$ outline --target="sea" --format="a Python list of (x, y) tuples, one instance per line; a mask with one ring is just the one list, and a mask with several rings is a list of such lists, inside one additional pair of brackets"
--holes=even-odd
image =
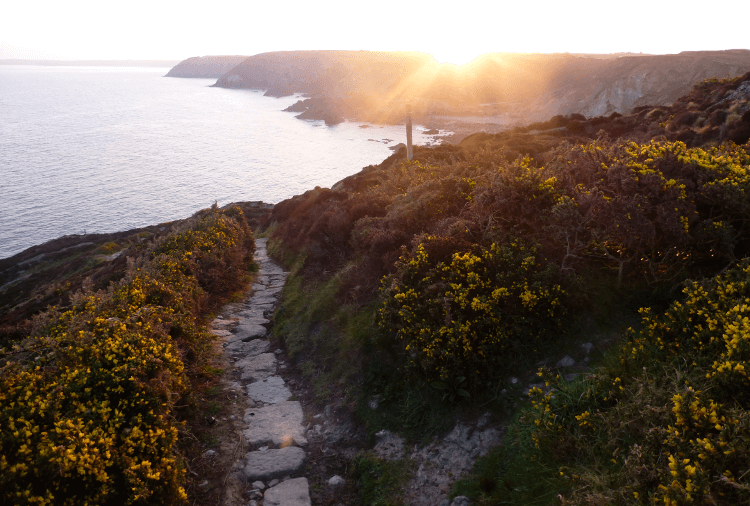
[[(216, 79), (165, 78), (168, 68), (53, 67), (25, 66), (0, 66), (0, 258), (7, 258), (29, 247), (64, 235), (120, 231), (188, 217), (201, 208), (241, 201), (278, 202), (318, 186), (327, 187), (369, 165), (378, 164), (393, 153), (388, 147), (405, 141), (405, 127), (346, 122), (330, 127), (319, 121), (304, 121), (283, 110), (301, 97), (265, 97), (262, 90), (234, 90), (210, 87)], [(423, 126), (415, 125), (414, 144), (439, 143), (438, 136), (426, 135)]]

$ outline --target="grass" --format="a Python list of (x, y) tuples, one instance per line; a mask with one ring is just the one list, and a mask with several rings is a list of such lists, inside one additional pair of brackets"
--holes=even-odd
[(359, 485), (359, 504), (370, 506), (403, 506), (404, 504), (399, 496), (401, 490), (409, 481), (413, 473), (413, 466), (409, 459), (404, 458), (399, 460), (391, 461), (377, 458), (369, 454), (359, 454), (355, 461), (354, 476)]

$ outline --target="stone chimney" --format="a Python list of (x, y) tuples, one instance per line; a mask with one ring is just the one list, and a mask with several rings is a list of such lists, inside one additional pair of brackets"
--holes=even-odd
[(411, 161), (413, 157), (412, 138), (412, 123), (411, 114), (408, 114), (406, 122), (406, 135), (407, 143), (406, 141), (407, 151), (407, 159)]

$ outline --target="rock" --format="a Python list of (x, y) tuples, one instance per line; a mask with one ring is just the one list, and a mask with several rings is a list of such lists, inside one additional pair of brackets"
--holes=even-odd
[(567, 355), (557, 362), (555, 367), (558, 368), (569, 367), (575, 365), (575, 360), (571, 357)]
[(305, 458), (305, 451), (295, 445), (277, 450), (271, 449), (263, 451), (255, 451), (246, 453), (244, 473), (247, 479), (252, 481), (276, 478), (300, 471), (303, 466)]
[(335, 475), (329, 479), (328, 482), (329, 486), (336, 487), (340, 486), (340, 485), (344, 484), (345, 480), (341, 477), (339, 475)]
[(439, 134), (439, 130), (437, 129), (430, 129), (424, 131), (423, 134), (428, 135), (435, 135)]
[(384, 429), (375, 434), (378, 441), (372, 451), (380, 458), (387, 460), (397, 460), (404, 457), (403, 438)]
[(581, 347), (587, 355), (590, 353), (593, 348), (593, 344), (591, 343), (583, 343), (581, 346)]
[(198, 483), (198, 487), (203, 488), (207, 487), (209, 485), (209, 481), (207, 480), (205, 480), (199, 484)]
[(249, 342), (237, 341), (231, 343), (226, 346), (226, 349), (236, 356), (240, 356), (247, 358), (267, 352), (270, 346), (270, 342), (260, 339), (256, 339)]
[(248, 506), (258, 506), (258, 502), (255, 500), (250, 500), (250, 503), (249, 501)]
[(248, 409), (245, 413), (244, 420), (250, 427), (242, 432), (248, 444), (253, 445), (258, 445), (266, 443), (271, 443), (278, 446), (294, 444), (301, 446), (307, 445), (307, 440), (304, 436), (304, 428), (302, 424), (304, 417), (300, 403), (296, 401), (288, 401), (256, 409)]
[(242, 311), (237, 314), (239, 318), (239, 322), (240, 326), (250, 326), (257, 325), (262, 326), (271, 322), (264, 316), (262, 312), (250, 311)]
[(252, 500), (259, 500), (263, 499), (263, 494), (260, 490), (256, 489), (250, 490), (249, 497)]
[(509, 380), (510, 383), (516, 385), (514, 384), (518, 384), (519, 381), (518, 378), (514, 377), (511, 377)]
[(469, 506), (470, 504), (468, 497), (464, 496), (456, 496), (452, 502), (451, 502), (450, 506)]
[(279, 483), (279, 480), (277, 479), (273, 479), (268, 483), (268, 487), (270, 488), (275, 486), (275, 485)]
[(220, 338), (224, 338), (224, 339), (228, 338), (233, 337), (233, 333), (228, 330), (222, 329), (212, 329), (214, 330), (210, 330), (210, 333)]
[(272, 376), (261, 381), (257, 381), (247, 386), (248, 397), (255, 402), (263, 402), (269, 404), (277, 404), (285, 401), (292, 397), (291, 392), (285, 387), (283, 378), (277, 376)]
[(236, 364), (241, 370), (241, 379), (245, 381), (261, 381), (274, 375), (276, 371), (276, 358), (274, 354), (270, 353), (265, 353), (256, 356), (241, 360)]
[(266, 488), (263, 482), (261, 481), (256, 481), (251, 484), (251, 486), (255, 489), (262, 490)]
[(372, 410), (376, 410), (379, 406), (379, 400), (380, 396), (378, 395), (374, 395), (368, 402), (368, 407)]
[(406, 145), (403, 143), (399, 143), (393, 146), (389, 146), (389, 149), (395, 152), (398, 152), (402, 147), (405, 149), (406, 149)]
[(264, 506), (311, 506), (311, 501), (309, 493), (309, 486), (307, 478), (295, 478), (283, 482), (266, 491), (263, 502)]
[(203, 453), (204, 458), (205, 457), (211, 457), (215, 456), (217, 452), (215, 450), (211, 449), (207, 450)]
[(267, 330), (264, 326), (256, 324), (241, 324), (234, 331), (234, 336), (227, 338), (227, 342), (242, 341), (249, 341), (253, 339), (262, 337), (266, 334)]

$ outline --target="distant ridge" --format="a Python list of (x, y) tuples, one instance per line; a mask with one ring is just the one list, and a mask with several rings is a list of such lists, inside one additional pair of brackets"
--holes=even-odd
[(180, 62), (169, 71), (165, 77), (198, 78), (218, 78), (248, 58), (249, 57), (240, 55), (222, 56), (212, 56), (192, 57)]
[(44, 66), (95, 66), (118, 67), (155, 67), (160, 68), (171, 67), (178, 63), (177, 60), (47, 60), (25, 59), (0, 59), (0, 65), (21, 65)]
[(432, 124), (436, 121), (491, 123), (507, 127), (547, 118), (559, 114), (581, 114), (587, 117), (629, 113), (632, 109), (646, 105), (669, 105), (688, 92), (695, 83), (712, 77), (721, 78), (738, 76), (750, 71), (750, 50), (734, 49), (723, 51), (690, 51), (677, 54), (655, 55), (624, 53), (612, 55), (591, 54), (487, 53), (462, 66), (438, 63), (431, 55), (422, 53), (355, 51), (296, 51), (264, 53), (249, 57), (218, 79), (216, 87), (264, 89), (269, 96), (286, 96), (301, 92), (312, 99), (294, 105), (293, 112), (301, 112), (303, 119), (337, 118), (378, 123), (399, 123), (410, 113), (415, 120)]

